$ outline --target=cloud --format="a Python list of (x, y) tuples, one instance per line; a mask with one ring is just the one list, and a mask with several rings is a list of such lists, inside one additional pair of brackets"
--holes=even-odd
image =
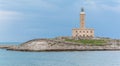
[(102, 8), (106, 10), (112, 11), (118, 13), (120, 13), (120, 5), (116, 6), (111, 6), (105, 5), (101, 5), (101, 9)]
[(4, 22), (12, 19), (18, 19), (16, 18), (22, 14), (14, 11), (10, 11), (0, 10), (0, 22)]
[(11, 18), (11, 16), (19, 14), (17, 12), (9, 11), (0, 11), (0, 19), (7, 19), (8, 17)]
[[(54, 3), (50, 3), (49, 1), (41, 0), (37, 1), (39, 0), (32, 1), (34, 0), (30, 0), (28, 1), (22, 1), (24, 2), (28, 2), (24, 5), (32, 6), (33, 7), (37, 7), (39, 10), (39, 8), (44, 9), (51, 9), (56, 8), (56, 4), (55, 6)], [(18, 3), (19, 3), (19, 2), (18, 1)]]
[[(56, 3), (53, 3), (47, 0), (33, 0), (35, 1), (31, 0), (19, 0), (11, 1), (7, 0), (6, 2), (6, 0), (2, 0), (2, 3), (0, 1), (0, 5), (1, 4), (3, 5), (1, 5), (3, 9), (7, 9), (10, 8), (16, 10), (23, 9), (26, 10), (32, 9), (33, 10), (40, 10), (38, 9), (45, 10), (43, 9), (47, 10), (51, 10), (55, 8), (56, 8), (58, 7), (54, 4)], [(3, 2), (4, 4), (2, 4)], [(19, 8), (20, 9), (18, 9), (18, 8)]]
[(77, 0), (75, 4), (75, 8), (76, 6), (79, 10), (80, 6), (83, 7), (83, 6), (87, 9), (94, 11), (102, 11), (106, 10), (111, 11), (118, 13), (120, 13), (120, 0), (81, 0), (83, 1)]
[(1, 10), (0, 11), (0, 31), (2, 32), (8, 30), (12, 24), (15, 24), (13, 23), (18, 22), (16, 21), (22, 18), (21, 16), (23, 15), (21, 13), (13, 11)]

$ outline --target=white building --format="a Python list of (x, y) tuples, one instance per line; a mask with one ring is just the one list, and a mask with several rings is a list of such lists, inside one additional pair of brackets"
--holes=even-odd
[(85, 13), (83, 7), (81, 10), (80, 17), (80, 21), (81, 19), (80, 24), (80, 28), (76, 28), (72, 29), (72, 37), (78, 39), (87, 39), (94, 38), (94, 29), (90, 28), (86, 28), (85, 25)]

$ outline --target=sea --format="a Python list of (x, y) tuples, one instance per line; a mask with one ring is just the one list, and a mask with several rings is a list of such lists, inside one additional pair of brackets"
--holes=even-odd
[[(0, 66), (120, 66), (120, 51), (72, 51), (56, 52), (29, 52), (13, 51), (9, 51), (4, 49), (0, 49)], [(19, 43), (15, 42), (14, 45), (17, 44), (15, 45), (19, 45)], [(5, 41), (5, 44), (12, 44), (8, 42), (6, 43)]]

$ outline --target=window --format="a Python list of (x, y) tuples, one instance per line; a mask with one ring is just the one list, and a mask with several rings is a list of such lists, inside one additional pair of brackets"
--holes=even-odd
[(76, 36), (77, 38), (77, 35)]
[(89, 32), (88, 30), (87, 33)]
[(85, 33), (85, 31), (82, 32)]
[(83, 37), (85, 37), (85, 35), (83, 33)]
[(88, 34), (87, 37), (89, 37)]
[(93, 31), (90, 32), (93, 33)]
[(90, 36), (93, 37), (93, 35)]

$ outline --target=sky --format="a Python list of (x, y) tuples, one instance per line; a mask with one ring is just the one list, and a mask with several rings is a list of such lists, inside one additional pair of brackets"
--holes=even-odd
[(86, 15), (86, 27), (89, 28), (94, 28), (95, 30), (95, 36), (104, 37), (108, 37), (116, 39), (120, 39), (120, 29), (119, 31), (120, 25), (120, 0), (0, 0), (0, 42), (24, 42), (32, 39), (41, 38), (51, 38), (59, 36), (71, 36), (72, 34), (72, 28), (79, 28), (80, 26), (80, 13), (81, 7), (85, 7), (84, 8)]

